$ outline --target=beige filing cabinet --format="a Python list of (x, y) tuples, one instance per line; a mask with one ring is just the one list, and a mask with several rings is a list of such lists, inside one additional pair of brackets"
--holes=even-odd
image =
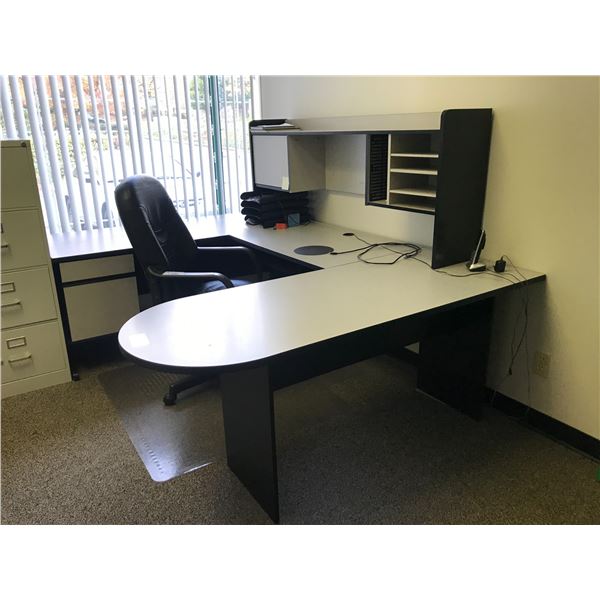
[(1, 243), (1, 358), (2, 398), (65, 382), (71, 379), (51, 265), (30, 145), (29, 141), (10, 140), (1, 142), (0, 169)]

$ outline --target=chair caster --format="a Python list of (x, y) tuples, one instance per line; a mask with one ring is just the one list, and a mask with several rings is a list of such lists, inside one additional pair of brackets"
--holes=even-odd
[(176, 403), (177, 395), (173, 393), (169, 392), (168, 392), (164, 395), (163, 400), (165, 406), (174, 406)]

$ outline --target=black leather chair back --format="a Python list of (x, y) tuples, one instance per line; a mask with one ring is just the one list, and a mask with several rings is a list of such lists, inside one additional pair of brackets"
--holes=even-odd
[(166, 190), (157, 179), (144, 175), (135, 175), (126, 178), (115, 188), (115, 196), (118, 212), (137, 258), (144, 270), (151, 267), (160, 272), (167, 270), (186, 270), (192, 268), (198, 254), (196, 244), (173, 204)]

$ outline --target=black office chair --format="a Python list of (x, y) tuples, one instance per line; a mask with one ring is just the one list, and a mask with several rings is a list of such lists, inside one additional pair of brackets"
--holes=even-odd
[[(115, 189), (116, 206), (134, 252), (147, 277), (152, 298), (154, 304), (186, 296), (229, 288), (262, 280), (262, 273), (257, 258), (250, 248), (240, 246), (198, 247), (178, 213), (170, 197), (160, 182), (152, 177), (141, 175), (127, 177)], [(174, 405), (179, 393), (208, 380), (208, 376), (203, 377), (191, 376), (171, 384), (163, 400), (166, 405)], [(233, 278), (235, 273), (252, 274), (250, 278)]]

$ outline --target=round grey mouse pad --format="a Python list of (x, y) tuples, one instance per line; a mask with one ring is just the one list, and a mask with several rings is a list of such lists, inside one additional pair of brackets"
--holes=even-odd
[(310, 245), (308, 246), (302, 246), (295, 249), (294, 252), (301, 255), (319, 255), (328, 254), (332, 252), (333, 248), (328, 246), (316, 245)]

